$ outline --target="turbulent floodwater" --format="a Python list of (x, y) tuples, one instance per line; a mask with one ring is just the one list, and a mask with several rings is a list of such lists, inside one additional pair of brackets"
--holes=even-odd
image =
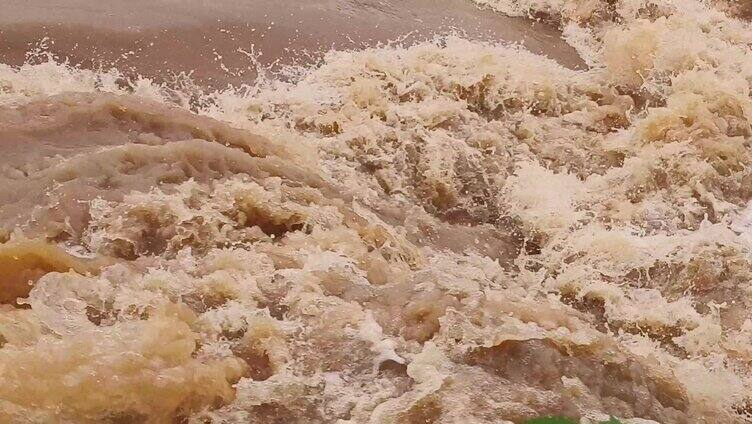
[(520, 423), (537, 416), (560, 415), (592, 422), (616, 416), (626, 423), (744, 423), (752, 418), (752, 208), (746, 207), (752, 198), (752, 32), (745, 3), (680, 0), (482, 0), (482, 4), (508, 16), (530, 16), (557, 25), (589, 66), (577, 71), (521, 48), (449, 36), (415, 44), (329, 52), (320, 64), (262, 73), (255, 84), (209, 92), (185, 79), (169, 84), (125, 77), (116, 70), (94, 72), (35, 57), (24, 66), (0, 66), (0, 423)]

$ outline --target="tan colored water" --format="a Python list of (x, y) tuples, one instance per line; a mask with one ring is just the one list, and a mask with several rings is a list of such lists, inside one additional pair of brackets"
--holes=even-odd
[[(2, 11), (0, 84), (0, 423), (523, 423), (534, 416), (561, 415), (586, 423), (617, 417), (624, 423), (744, 423), (751, 416), (752, 307), (752, 169), (751, 26), (743, 20), (745, 4), (717, 1), (711, 6), (692, 0), (536, 1), (477, 0), (488, 9), (449, 0), (442, 9), (426, 2), (302, 2), (301, 16), (328, 18), (297, 26), (283, 14), (299, 13), (293, 4), (185, 1), (136, 3), (16, 2)], [(301, 66), (270, 67), (230, 53), (252, 42), (269, 58), (302, 58)], [(91, 66), (98, 61), (106, 63), (164, 30), (167, 35), (104, 70)], [(27, 62), (20, 56), (47, 34), (47, 52), (71, 57), (70, 65), (33, 51)], [(333, 43), (339, 49), (310, 58), (285, 52), (284, 45), (310, 49)], [(262, 27), (267, 18), (276, 23), (264, 38), (237, 27), (240, 20)], [(411, 29), (420, 31), (403, 45), (374, 45)], [(445, 24), (467, 30), (467, 35), (429, 38)], [(195, 70), (195, 80), (169, 78), (164, 71)], [(498, 41), (525, 39), (528, 51)], [(259, 79), (232, 70), (250, 66)], [(316, 35), (291, 39), (297, 28)], [(520, 15), (548, 22), (532, 25)]]
[(463, 31), (469, 38), (479, 40), (498, 40), (521, 43), (532, 51), (553, 57), (568, 67), (582, 67), (582, 62), (572, 48), (561, 40), (555, 27), (521, 18), (502, 16), (489, 10), (483, 11), (466, 0), (326, 0), (306, 1), (288, 0), (222, 1), (180, 0), (90, 1), (6, 0), (0, 20), (0, 62), (17, 65), (25, 62), (27, 52), (45, 37), (50, 37), (49, 50), (86, 67), (115, 66), (122, 70), (160, 79), (167, 73), (191, 72), (195, 82), (220, 88), (252, 80), (256, 73), (247, 55), (254, 52), (262, 52), (260, 63), (307, 63), (318, 60), (329, 49), (357, 49), (403, 38), (407, 42), (421, 41), (452, 30)]

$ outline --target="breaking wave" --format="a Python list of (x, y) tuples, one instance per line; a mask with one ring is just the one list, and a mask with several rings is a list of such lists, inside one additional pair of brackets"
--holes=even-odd
[(477, 42), (451, 36), (413, 45), (329, 52), (321, 65), (263, 75), (252, 85), (207, 93), (184, 78), (167, 84), (125, 77), (115, 70), (89, 71), (51, 60), (32, 61), (21, 67), (0, 66), (0, 356), (0, 420), (4, 422), (187, 422), (516, 423), (547, 414), (597, 421), (614, 415), (626, 423), (740, 423), (752, 417), (750, 366), (752, 359), (752, 169), (751, 28), (742, 5), (681, 0), (477, 0), (503, 13), (547, 20), (557, 24), (590, 67), (579, 72), (514, 46)]

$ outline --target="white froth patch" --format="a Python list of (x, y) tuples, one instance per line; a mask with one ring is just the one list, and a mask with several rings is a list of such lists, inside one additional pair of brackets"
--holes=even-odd
[[(313, 175), (340, 191), (343, 197), (278, 177), (255, 182), (241, 176), (205, 182), (194, 180), (126, 195), (121, 202), (94, 200), (80, 248), (105, 255), (133, 258), (93, 276), (51, 273), (39, 279), (22, 310), (6, 304), (0, 311), (0, 375), (14, 383), (0, 389), (2, 416), (12, 419), (34, 412), (46, 419), (97, 419), (118, 414), (174, 418), (179, 411), (220, 422), (284, 419), (365, 422), (485, 422), (563, 413), (579, 417), (619, 416), (625, 422), (740, 422), (749, 403), (751, 344), (752, 161), (750, 25), (693, 0), (659, 1), (488, 0), (479, 2), (509, 15), (538, 15), (558, 23), (592, 68), (578, 73), (515, 47), (449, 38), (418, 44), (329, 53), (319, 67), (291, 70), (292, 79), (264, 79), (251, 86), (200, 95), (200, 113), (276, 140), (305, 145), (321, 157), (306, 163)], [(69, 91), (121, 93), (187, 106), (189, 95), (144, 79), (123, 85), (117, 72), (91, 72), (51, 62), (14, 68), (0, 66), (0, 105), (15, 106)], [(511, 258), (496, 257), (505, 243), (518, 243)], [(126, 383), (95, 385), (92, 381), (113, 374)], [(61, 411), (62, 396), (77, 398)], [(162, 385), (159, 394), (139, 390)]]

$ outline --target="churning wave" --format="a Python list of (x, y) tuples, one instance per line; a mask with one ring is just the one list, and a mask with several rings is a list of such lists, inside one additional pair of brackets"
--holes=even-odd
[(752, 360), (752, 163), (751, 136), (752, 30), (741, 5), (683, 0), (478, 0), (500, 12), (555, 22), (590, 67), (579, 72), (517, 47), (449, 36), (412, 45), (329, 52), (319, 66), (286, 68), (279, 74), (262, 74), (255, 84), (208, 92), (184, 79), (162, 84), (125, 77), (116, 70), (88, 71), (49, 59), (0, 69), (0, 376), (1, 422), (376, 423), (516, 423), (547, 414), (597, 421), (614, 415), (626, 423), (743, 423), (752, 415), (750, 364)]

